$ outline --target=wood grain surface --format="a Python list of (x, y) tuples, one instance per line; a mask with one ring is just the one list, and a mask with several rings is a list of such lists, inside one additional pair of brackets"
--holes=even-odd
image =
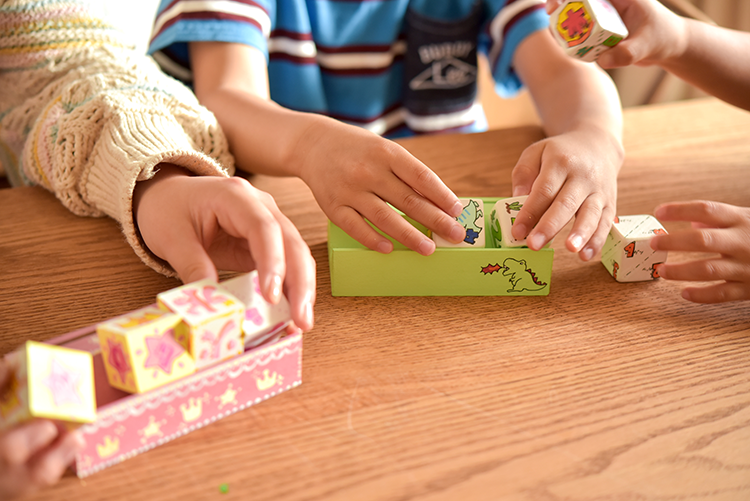
[[(561, 500), (570, 501), (750, 500), (750, 304), (695, 305), (680, 298), (681, 284), (664, 281), (617, 284), (597, 261), (585, 263), (566, 251), (558, 237), (549, 297), (334, 298), (330, 294), (324, 217), (307, 188), (299, 180), (256, 177), (254, 184), (273, 193), (281, 207), (300, 229), (319, 263), (315, 328), (305, 335), (303, 385), (82, 480), (68, 474), (58, 485), (33, 497), (40, 500), (212, 499), (263, 500)], [(110, 219), (81, 219), (67, 212), (52, 196), (37, 187), (0, 191), (0, 352), (5, 353), (27, 339), (43, 340), (150, 303), (156, 294), (178, 284), (142, 266)], [(627, 110), (624, 136), (627, 153), (619, 184), (619, 215), (650, 213), (659, 202), (702, 198), (750, 206), (750, 115), (712, 99)], [(537, 126), (472, 134), (403, 140), (402, 144), (437, 172), (459, 196), (510, 196), (510, 172), (523, 148), (544, 136)], [(672, 253), (670, 262), (695, 257)], [(666, 223), (668, 231), (682, 225)]]

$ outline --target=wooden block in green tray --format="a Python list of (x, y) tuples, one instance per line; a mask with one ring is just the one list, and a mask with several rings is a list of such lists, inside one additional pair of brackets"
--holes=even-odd
[[(492, 207), (499, 198), (480, 198), (484, 201), (485, 213), (486, 248), (437, 248), (431, 256), (423, 256), (394, 241), (394, 250), (389, 254), (382, 254), (368, 249), (354, 240), (333, 223), (328, 222), (328, 248), (332, 296), (540, 296), (549, 295), (554, 251), (548, 246), (536, 252), (527, 248), (494, 248), (490, 228)], [(428, 234), (428, 230), (418, 223), (406, 218), (423, 233)]]

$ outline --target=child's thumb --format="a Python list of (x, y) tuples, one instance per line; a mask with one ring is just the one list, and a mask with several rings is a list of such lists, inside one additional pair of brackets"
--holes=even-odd
[(185, 242), (168, 257), (168, 261), (185, 284), (204, 279), (218, 280), (218, 276), (216, 268), (213, 262), (199, 241), (196, 239)]

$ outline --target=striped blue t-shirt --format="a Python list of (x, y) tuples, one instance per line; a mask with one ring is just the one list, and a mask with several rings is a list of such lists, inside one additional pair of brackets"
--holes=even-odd
[(486, 129), (486, 119), (476, 99), (477, 52), (487, 54), (499, 95), (512, 96), (522, 85), (512, 66), (514, 51), (526, 36), (549, 25), (542, 0), (161, 0), (149, 49), (165, 71), (187, 83), (192, 81), (187, 42), (204, 41), (235, 42), (255, 47), (267, 55), (271, 98), (281, 106), (300, 111), (320, 113), (389, 137), (398, 137), (446, 131), (476, 132)]

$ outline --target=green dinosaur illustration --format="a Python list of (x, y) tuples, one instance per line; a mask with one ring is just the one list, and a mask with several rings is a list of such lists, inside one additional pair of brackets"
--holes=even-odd
[(539, 280), (531, 269), (527, 268), (527, 264), (525, 260), (518, 260), (511, 258), (506, 258), (503, 263), (503, 276), (508, 276), (512, 287), (506, 292), (520, 292), (527, 291), (531, 292), (541, 290), (547, 286), (548, 284)]
[(513, 201), (515, 202), (509, 203), (511, 204), (505, 203), (507, 213), (510, 214), (512, 210), (513, 211), (520, 211), (523, 206), (522, 202), (517, 201)]
[(502, 234), (499, 219), (497, 216), (496, 210), (493, 209), (491, 215), (490, 228), (494, 246), (496, 248), (502, 247)]

